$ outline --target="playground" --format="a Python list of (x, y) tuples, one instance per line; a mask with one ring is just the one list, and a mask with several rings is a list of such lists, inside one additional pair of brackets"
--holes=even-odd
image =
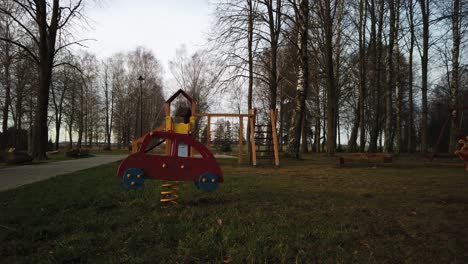
[(161, 204), (159, 200), (160, 184), (156, 181), (148, 181), (144, 189), (127, 191), (114, 175), (119, 164), (115, 163), (62, 176), (0, 193), (0, 233), (2, 261), (6, 263), (19, 262), (114, 262), (137, 263), (158, 261), (183, 263), (200, 262), (206, 263), (285, 262), (354, 262), (365, 263), (406, 262), (441, 263), (467, 261), (468, 233), (468, 213), (467, 209), (468, 191), (466, 173), (458, 161), (436, 160), (430, 164), (425, 158), (400, 157), (390, 165), (349, 167), (338, 167), (335, 161), (324, 156), (311, 154), (306, 156), (304, 161), (282, 160), (285, 165), (278, 168), (267, 166), (252, 167), (238, 164), (234, 159), (219, 159), (226, 180), (215, 193), (200, 192), (189, 182), (180, 185), (178, 204)]
[[(116, 155), (104, 163), (94, 158), (84, 159), (88, 166), (72, 161), (49, 163), (53, 166), (75, 162), (75, 169), (43, 176), (38, 182), (28, 181), (0, 192), (0, 254), (4, 263), (69, 262), (97, 262), (137, 263), (156, 262), (187, 263), (243, 263), (269, 262), (273, 263), (332, 262), (384, 263), (405, 262), (442, 263), (468, 261), (468, 210), (468, 191), (466, 166), (468, 143), (461, 138), (461, 148), (450, 158), (428, 157), (418, 154), (399, 155), (364, 153), (343, 154), (333, 157), (322, 154), (304, 154), (303, 160), (295, 160), (279, 154), (275, 125), (276, 111), (270, 111), (271, 124), (258, 125), (255, 108), (244, 114), (196, 113), (196, 105), (188, 95), (180, 91), (166, 101), (166, 120), (164, 124), (134, 140), (129, 155)], [(209, 136), (205, 146), (193, 136), (196, 117), (227, 117), (238, 118), (241, 125), (245, 117), (250, 130), (251, 156), (245, 156), (246, 145), (238, 139), (237, 156), (212, 155)], [(170, 104), (180, 94), (191, 104), (191, 109), (181, 121), (171, 114)], [(10, 167), (8, 175), (28, 167)], [(240, 126), (239, 139), (244, 135)], [(267, 156), (266, 161), (256, 159)]]

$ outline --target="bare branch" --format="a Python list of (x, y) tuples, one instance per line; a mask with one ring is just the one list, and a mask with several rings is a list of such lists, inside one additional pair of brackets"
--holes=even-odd
[(35, 62), (38, 63), (40, 62), (38, 58), (29, 48), (22, 44), (18, 41), (15, 41), (7, 38), (1, 37), (0, 36), (0, 40), (13, 44), (21, 48), (28, 53)]

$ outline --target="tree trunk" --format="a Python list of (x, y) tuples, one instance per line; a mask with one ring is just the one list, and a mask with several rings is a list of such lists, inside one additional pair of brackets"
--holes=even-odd
[(111, 148), (111, 142), (113, 126), (114, 112), (114, 93), (115, 89), (112, 89), (111, 94), (111, 99), (110, 122), (109, 133), (108, 137), (109, 151)]
[(315, 130), (314, 140), (315, 152), (319, 153), (320, 152), (320, 148), (321, 126), (321, 117), (320, 96), (320, 85), (317, 83), (315, 83), (315, 110), (314, 121), (315, 119), (315, 126), (314, 130)]
[(23, 92), (25, 83), (23, 79), (24, 77), (22, 78), (18, 76), (18, 82), (16, 94), (16, 99), (15, 110), (16, 108), (15, 126), (16, 132), (14, 136), (14, 145), (15, 149), (18, 146), (19, 142), (18, 143), (19, 137), (19, 131), (21, 130), (22, 126), (23, 106)]
[(279, 36), (281, 29), (281, 0), (277, 0), (276, 3), (277, 3), (276, 10), (273, 10), (273, 1), (268, 1), (267, 7), (268, 13), (269, 28), (270, 38), (270, 60), (269, 79), (269, 83), (270, 101), (269, 106), (270, 110), (276, 110), (277, 92), (277, 84), (278, 80), (277, 71), (277, 57)]
[(460, 133), (458, 125), (459, 121), (459, 110), (458, 112), (459, 104), (459, 61), (460, 39), (460, 34), (459, 30), (460, 26), (459, 18), (460, 8), (460, 0), (454, 0), (453, 3), (452, 26), (452, 36), (453, 40), (452, 55), (452, 68), (451, 91), (451, 108), (456, 110), (451, 112), (454, 114), (453, 118), (451, 122), (449, 151), (452, 153), (457, 149), (458, 145), (459, 133)]
[(336, 104), (336, 89), (334, 76), (333, 57), (333, 19), (331, 13), (331, 4), (330, 0), (324, 0), (325, 9), (324, 19), (325, 55), (326, 78), (327, 96), (327, 141), (327, 154), (332, 157), (335, 153), (335, 135), (336, 123), (335, 121), (337, 105)]
[(388, 2), (390, 13), (390, 24), (389, 43), (387, 49), (386, 67), (387, 71), (386, 78), (386, 86), (385, 101), (386, 111), (384, 141), (384, 152), (391, 152), (392, 150), (391, 129), (392, 131), (392, 92), (394, 83), (393, 74), (394, 70), (393, 59), (394, 39), (395, 35), (395, 7), (394, 0), (389, 0)]
[(104, 85), (105, 105), (105, 113), (106, 111), (105, 118), (105, 123), (106, 129), (105, 127), (106, 139), (106, 148), (107, 150), (111, 150), (111, 119), (110, 115), (111, 115), (110, 111), (111, 105), (111, 100), (109, 92), (109, 88), (108, 77), (109, 79), (108, 72), (108, 67), (107, 65), (103, 66), (107, 68), (104, 69)]
[(413, 114), (414, 114), (413, 91), (413, 54), (415, 37), (414, 30), (414, 20), (413, 1), (408, 1), (409, 7), (409, 12), (410, 34), (409, 59), (409, 78), (408, 102), (409, 106), (407, 136), (408, 141), (407, 150), (411, 154), (414, 150), (413, 135), (414, 125)]
[[(3, 103), (3, 114), (2, 131), (3, 133), (0, 146), (1, 149), (5, 149), (8, 144), (8, 119), (9, 109), (11, 102), (11, 76), (10, 67), (12, 66), (11, 43), (5, 43), (3, 56), (4, 56), (3, 64), (4, 76), (4, 81), (3, 85), (5, 90), (5, 100)], [(10, 31), (10, 22), (7, 21), (5, 24), (5, 35), (7, 38), (11, 38)]]
[(323, 138), (321, 145), (321, 152), (326, 152), (326, 145), (328, 137), (327, 132), (328, 125), (327, 124), (328, 120), (327, 119), (327, 114), (328, 104), (325, 98), (325, 92), (327, 88), (325, 87), (324, 86), (323, 93), (324, 94), (322, 98), (323, 104), (323, 113), (322, 120), (324, 120), (323, 125), (323, 132), (322, 130)]
[[(8, 144), (8, 127), (9, 109), (11, 102), (11, 77), (10, 68), (12, 64), (12, 58), (10, 53), (10, 49), (11, 43), (5, 43), (4, 58), (4, 82), (5, 98), (3, 108), (3, 118), (2, 127), (3, 137), (1, 141), (1, 149), (5, 149)], [(10, 24), (6, 23), (6, 35), (9, 36), (9, 25)]]
[[(381, 130), (381, 91), (382, 87), (381, 80), (381, 66), (383, 51), (382, 39), (383, 33), (383, 27), (384, 21), (383, 17), (384, 13), (384, 8), (385, 0), (379, 0), (379, 16), (377, 20), (376, 12), (374, 0), (372, 3), (373, 5), (372, 11), (373, 9), (373, 21), (371, 21), (372, 27), (372, 36), (375, 36), (374, 41), (372, 47), (374, 55), (373, 58), (374, 74), (373, 79), (375, 83), (374, 86), (375, 93), (374, 100), (375, 101), (374, 108), (374, 115), (372, 127), (370, 134), (369, 151), (372, 152), (376, 152), (378, 148), (379, 135)], [(376, 33), (375, 26), (378, 20), (378, 29)]]
[(401, 151), (402, 140), (401, 131), (401, 114), (402, 94), (402, 90), (400, 78), (400, 53), (398, 36), (400, 19), (399, 12), (400, 14), (400, 0), (396, 0), (396, 4), (395, 21), (394, 25), (395, 27), (394, 33), (395, 35), (394, 40), (395, 38), (395, 90), (396, 88), (395, 96), (396, 94), (395, 103), (396, 103), (395, 110), (395, 119), (396, 117), (395, 126), (395, 134), (396, 140), (395, 149), (395, 153), (399, 154)]
[(63, 74), (64, 74), (63, 79), (64, 77), (63, 85), (60, 96), (59, 101), (57, 103), (56, 92), (53, 87), (53, 85), (51, 90), (52, 92), (53, 101), (55, 112), (55, 123), (56, 127), (55, 144), (55, 149), (58, 150), (59, 148), (59, 142), (60, 132), (62, 120), (63, 104), (68, 83), (68, 79), (67, 78), (65, 70)]
[(365, 137), (366, 133), (365, 128), (365, 120), (364, 116), (365, 110), (365, 105), (366, 83), (366, 65), (367, 63), (365, 54), (366, 52), (366, 38), (365, 34), (366, 22), (366, 12), (365, 7), (364, 0), (360, 0), (359, 5), (359, 21), (358, 25), (359, 43), (359, 116), (360, 142), (360, 146), (359, 150), (364, 153), (365, 149)]
[[(355, 112), (354, 116), (355, 116), (351, 130), (351, 134), (348, 141), (348, 147), (347, 151), (349, 152), (353, 152), (357, 151), (357, 139), (359, 127), (360, 122), (361, 123), (360, 119), (360, 115), (359, 106), (358, 109), (355, 110)], [(361, 105), (360, 100), (358, 103), (358, 106)]]
[(72, 87), (70, 101), (71, 103), (70, 108), (70, 112), (68, 128), (69, 138), (70, 142), (69, 143), (69, 149), (72, 149), (73, 147), (73, 136), (72, 138), (73, 131), (73, 127), (75, 115), (75, 105), (76, 101), (75, 99), (76, 87), (76, 83), (74, 82), (71, 84), (73, 85)]
[[(33, 134), (34, 124), (34, 118), (33, 111), (29, 111), (29, 118), (28, 137), (28, 153), (31, 153), (32, 151)], [(34, 109), (35, 105), (34, 106), (33, 93), (30, 93), (28, 100), (30, 109)]]
[(48, 127), (47, 127), (49, 95), (49, 89), (51, 82), (54, 59), (55, 53), (56, 35), (60, 18), (59, 4), (59, 0), (53, 0), (51, 19), (50, 17), (51, 22), (48, 26), (47, 19), (47, 9), (48, 3), (44, 0), (39, 0), (34, 2), (36, 3), (36, 20), (38, 24), (39, 38), (39, 45), (38, 49), (39, 55), (39, 83), (37, 95), (37, 102), (33, 134), (32, 157), (36, 160), (42, 160), (47, 159), (46, 155), (48, 139)]
[(280, 103), (279, 122), (279, 131), (278, 135), (279, 145), (279, 151), (282, 152), (283, 150), (284, 129), (284, 102), (283, 87), (281, 88), (280, 97)]
[(80, 110), (78, 123), (79, 121), (78, 128), (78, 135), (77, 148), (82, 148), (82, 144), (84, 128), (84, 117), (85, 113), (84, 104), (84, 96), (83, 85), (85, 84), (81, 84), (80, 101)]
[[(335, 89), (335, 99), (334, 103), (335, 107), (334, 130), (334, 140), (333, 144), (336, 151), (337, 147), (337, 138), (339, 138), (339, 111), (340, 103), (339, 105), (340, 91), (340, 84), (341, 54), (342, 44), (341, 46), (342, 30), (342, 25), (344, 14), (344, 1), (336, 1), (334, 9), (334, 14), (333, 18), (336, 18), (336, 25), (334, 30), (335, 34), (334, 35), (335, 39), (334, 44), (332, 40), (334, 47), (334, 55), (335, 53), (334, 63), (333, 67), (334, 69)], [(332, 19), (332, 24), (334, 24), (334, 19)]]
[(300, 147), (301, 133), (306, 109), (305, 105), (308, 91), (308, 76), (309, 72), (308, 63), (308, 52), (307, 48), (308, 40), (308, 21), (309, 5), (308, 0), (301, 0), (299, 4), (299, 11), (297, 24), (299, 29), (298, 34), (298, 49), (300, 65), (297, 75), (298, 79), (293, 117), (291, 121), (291, 126), (289, 134), (289, 151), (292, 158), (299, 159), (300, 157)]
[(55, 89), (53, 83), (51, 83), (52, 100), (54, 108), (55, 126), (55, 150), (58, 150), (59, 144), (60, 125), (60, 123), (58, 115), (59, 115), (58, 112), (59, 112)]
[(428, 103), (427, 99), (428, 83), (428, 62), (429, 40), (429, 0), (419, 0), (422, 16), (423, 34), (422, 38), (423, 38), (422, 52), (421, 61), (421, 73), (422, 79), (421, 88), (422, 92), (421, 96), (422, 98), (422, 102), (421, 109), (422, 107), (421, 116), (421, 152), (425, 153), (428, 149), (427, 144), (427, 137), (428, 109), (427, 111)]
[[(252, 0), (247, 0), (248, 8), (248, 37), (247, 41), (248, 51), (248, 69), (249, 75), (248, 80), (248, 110), (252, 109), (253, 107), (252, 103), (253, 99), (253, 42), (253, 38), (254, 34), (253, 29), (254, 23), (254, 12)], [(249, 160), (249, 164), (252, 164), (252, 160), (251, 145), (250, 137), (251, 129), (249, 125), (247, 125), (247, 145)], [(281, 113), (282, 111), (284, 109), (281, 109)]]
[(309, 125), (307, 117), (307, 116), (306, 112), (304, 115), (304, 119), (302, 123), (302, 130), (301, 135), (302, 139), (301, 146), (301, 150), (300, 152), (304, 154), (309, 152), (308, 143), (308, 139), (309, 135), (308, 130), (309, 132)]
[[(337, 133), (338, 149), (338, 151), (341, 151), (342, 147), (341, 149), (341, 133)], [(336, 123), (337, 129), (337, 131), (340, 131), (340, 118), (338, 114), (337, 117)]]

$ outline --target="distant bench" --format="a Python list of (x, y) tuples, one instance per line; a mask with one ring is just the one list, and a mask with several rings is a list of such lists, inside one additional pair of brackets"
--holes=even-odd
[(366, 164), (387, 163), (391, 163), (393, 158), (393, 154), (383, 153), (353, 153), (351, 154), (344, 155), (338, 157), (338, 166), (342, 166), (348, 163), (356, 164), (357, 163), (362, 164)]

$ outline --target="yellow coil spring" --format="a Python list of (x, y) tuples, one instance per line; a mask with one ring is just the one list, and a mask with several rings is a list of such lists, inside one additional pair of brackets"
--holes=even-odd
[(161, 196), (160, 202), (163, 203), (177, 203), (176, 201), (178, 197), (177, 192), (178, 188), (177, 186), (177, 182), (173, 183), (166, 183), (161, 185), (162, 188), (164, 188), (166, 189), (160, 192)]

